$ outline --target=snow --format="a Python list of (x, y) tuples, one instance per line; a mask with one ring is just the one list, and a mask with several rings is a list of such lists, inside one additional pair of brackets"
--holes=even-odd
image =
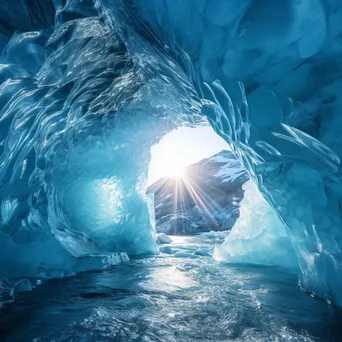
[(204, 239), (225, 239), (229, 233), (229, 231), (209, 231), (211, 232), (206, 232), (201, 234), (200, 237)]
[(218, 156), (211, 157), (210, 160), (211, 161), (219, 163), (226, 163), (230, 161), (229, 159), (224, 156), (220, 155), (216, 155)]

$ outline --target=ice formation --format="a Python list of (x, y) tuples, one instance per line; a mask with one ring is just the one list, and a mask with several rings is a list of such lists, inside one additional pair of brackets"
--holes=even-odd
[[(11, 277), (29, 276), (56, 277), (68, 275), (83, 270), (106, 267), (117, 251), (132, 255), (156, 253), (158, 251), (151, 213), (150, 199), (146, 196), (146, 185), (151, 146), (166, 133), (184, 122), (182, 115), (191, 106), (192, 121), (200, 124), (199, 103), (194, 103), (195, 92), (179, 67), (133, 31), (122, 12), (112, 15), (122, 23), (121, 27), (114, 27), (110, 19), (100, 13), (105, 7), (94, 8), (91, 1), (73, 1), (63, 5), (58, 1), (51, 3), (37, 1), (37, 8), (30, 4), (27, 8), (0, 2), (2, 13), (13, 13), (13, 17), (3, 17), (2, 21), (9, 21), (9, 31), (1, 30), (2, 53), (0, 64), (1, 89), (0, 93), (1, 147), (0, 181), (1, 187), (0, 276)], [(141, 55), (156, 56), (146, 61)]]
[(172, 240), (169, 236), (164, 233), (159, 233), (161, 234), (158, 234), (157, 238), (157, 242), (160, 244), (167, 244), (172, 242)]
[(244, 197), (240, 204), (240, 217), (236, 222), (223, 244), (219, 244), (215, 247), (213, 256), (215, 260), (233, 263), (238, 263), (255, 264), (273, 266), (281, 266), (292, 269), (297, 267), (296, 259), (293, 248), (288, 235), (284, 226), (276, 212), (266, 201), (261, 194), (253, 181), (249, 180), (242, 186), (245, 191)]
[(23, 0), (24, 6), (18, 6), (15, 1), (0, 1), (0, 154), (1, 217), (0, 238), (0, 276), (61, 275), (76, 272), (78, 260), (104, 260), (117, 251), (133, 254), (148, 254), (157, 252), (153, 223), (149, 216), (149, 201), (145, 193), (150, 147), (167, 132), (181, 125), (201, 124), (202, 117), (207, 117), (214, 128), (231, 146), (282, 223), (296, 256), (301, 284), (307, 290), (342, 306), (342, 253), (341, 204), (342, 196), (340, 158), (342, 153), (340, 112), (342, 105), (341, 60), (342, 6), (339, 0), (276, 1), (272, 0), (113, 0), (33, 0)]

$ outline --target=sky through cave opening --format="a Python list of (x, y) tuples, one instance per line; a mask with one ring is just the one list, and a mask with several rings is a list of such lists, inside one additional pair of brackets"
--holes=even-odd
[(151, 159), (148, 177), (148, 187), (162, 177), (179, 177), (183, 175), (187, 166), (198, 162), (203, 159), (210, 157), (222, 150), (228, 150), (229, 146), (221, 137), (216, 134), (210, 125), (209, 125), (192, 128), (188, 127), (182, 127), (172, 131), (164, 136), (158, 143), (152, 146), (151, 151)]

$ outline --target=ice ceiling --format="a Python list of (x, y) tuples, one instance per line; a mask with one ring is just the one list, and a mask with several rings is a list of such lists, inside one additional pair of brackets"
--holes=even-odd
[(295, 252), (301, 286), (316, 295), (342, 306), (342, 237), (341, 206), (342, 194), (340, 160), (342, 149), (341, 131), (342, 85), (342, 6), (339, 0), (311, 0), (289, 1), (255, 0), (95, 0), (9, 1), (0, 0), (0, 154), (1, 216), (0, 239), (0, 276), (13, 277), (41, 276), (52, 277), (68, 275), (81, 270), (99, 268), (111, 262), (111, 252), (121, 251), (133, 254), (156, 253), (154, 233), (149, 214), (149, 202), (145, 192), (151, 145), (175, 127), (199, 125), (206, 116), (217, 133), (225, 139), (250, 173), (266, 200), (271, 205)]

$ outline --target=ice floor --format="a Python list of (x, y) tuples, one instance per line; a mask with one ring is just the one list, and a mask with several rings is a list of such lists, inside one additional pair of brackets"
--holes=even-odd
[[(171, 255), (161, 254), (153, 258), (137, 259), (125, 264), (119, 265), (108, 271), (83, 273), (71, 278), (48, 281), (32, 292), (21, 294), (14, 305), (10, 305), (0, 312), (0, 341), (5, 342), (51, 341), (86, 342), (90, 341), (141, 342), (149, 341), (178, 342), (194, 341), (198, 342), (243, 341), (342, 341), (342, 312), (324, 301), (310, 297), (297, 286), (297, 276), (278, 269), (261, 267), (234, 266), (218, 263), (207, 257), (191, 258), (176, 258)], [(198, 248), (209, 249), (213, 248), (213, 242), (193, 237), (174, 237), (173, 249), (194, 250)]]

